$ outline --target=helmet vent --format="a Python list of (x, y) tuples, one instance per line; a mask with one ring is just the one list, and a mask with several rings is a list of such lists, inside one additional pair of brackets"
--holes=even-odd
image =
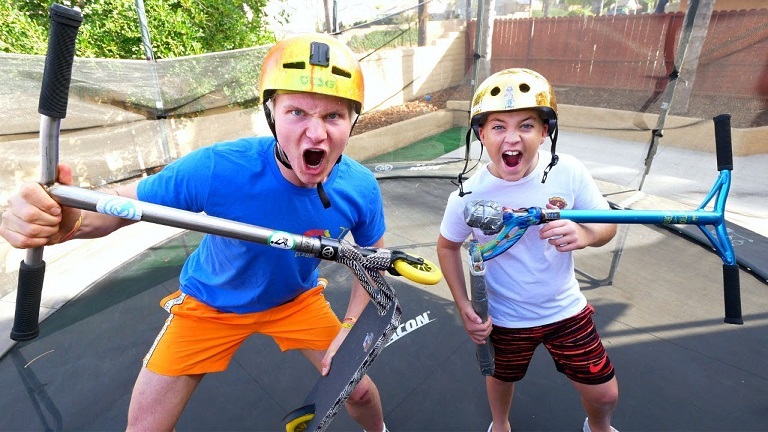
[(284, 63), (283, 66), (284, 69), (303, 69), (307, 68), (305, 62), (292, 62), (288, 63)]
[(501, 91), (499, 87), (495, 87), (490, 90), (491, 97), (492, 96), (497, 96)]
[(337, 67), (332, 67), (331, 72), (335, 75), (341, 76), (347, 78), (351, 78), (352, 74), (348, 71)]
[(520, 84), (519, 88), (521, 92), (526, 93), (530, 91), (531, 89), (529, 85), (525, 83), (521, 83), (523, 84)]

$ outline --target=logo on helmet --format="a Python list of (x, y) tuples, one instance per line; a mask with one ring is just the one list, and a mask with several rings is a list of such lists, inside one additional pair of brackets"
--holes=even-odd
[(504, 102), (505, 109), (511, 109), (515, 108), (514, 87), (512, 86), (507, 86), (505, 90), (504, 97), (504, 99), (505, 103)]

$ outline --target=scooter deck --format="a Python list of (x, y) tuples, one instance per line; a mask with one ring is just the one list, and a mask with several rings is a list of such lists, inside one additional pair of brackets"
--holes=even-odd
[(327, 375), (320, 377), (305, 399), (303, 406), (287, 414), (283, 419), (287, 432), (324, 431), (390, 338), (400, 323), (401, 309), (399, 304), (395, 298), (390, 304), (384, 315), (379, 315), (377, 307), (373, 302), (369, 302), (333, 358), (331, 369)]

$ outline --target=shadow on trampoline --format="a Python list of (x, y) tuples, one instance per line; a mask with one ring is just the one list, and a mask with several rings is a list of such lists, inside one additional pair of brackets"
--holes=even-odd
[[(590, 275), (606, 275), (613, 254), (611, 246), (578, 252), (575, 257), (585, 295), (597, 310), (594, 317), (619, 378), (621, 397), (613, 422), (619, 430), (768, 430), (764, 397), (768, 376), (767, 298), (764, 284), (752, 277), (741, 277), (745, 325), (733, 326), (722, 323), (722, 290), (719, 257), (661, 228), (632, 225), (611, 283), (593, 287)], [(167, 315), (158, 303), (163, 296), (177, 289), (177, 276), (185, 254), (199, 239), (199, 233), (185, 233), (153, 249), (104, 278), (42, 323), (40, 338), (16, 345), (0, 362), (0, 403), (4, 408), (0, 418), (3, 430), (124, 430), (130, 394), (143, 357)], [(465, 333), (445, 283), (425, 287), (402, 278), (388, 277), (403, 307), (403, 316), (399, 330), (369, 371), (381, 393), (388, 427), (393, 431), (481, 431), (491, 422), (484, 384), (474, 357), (474, 348)], [(178, 424), (178, 430), (233, 430), (280, 431), (282, 415), (299, 406), (318, 374), (299, 353), (282, 353), (270, 339), (257, 335), (247, 339), (225, 372), (209, 375), (201, 383)], [(453, 185), (446, 179), (409, 178), (381, 181), (388, 221), (387, 248), (405, 250), (434, 261), (434, 246), (445, 201)], [(577, 430), (585, 419), (577, 394), (566, 378), (557, 373), (545, 350), (538, 349), (526, 376), (517, 386), (511, 416), (514, 430)], [(352, 273), (335, 263), (323, 262), (320, 273), (330, 281), (326, 295), (338, 314), (345, 310)], [(356, 431), (360, 429), (342, 409), (329, 429), (333, 431)]]

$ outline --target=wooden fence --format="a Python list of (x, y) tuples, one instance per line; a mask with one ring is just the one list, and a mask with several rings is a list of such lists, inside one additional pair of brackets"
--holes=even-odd
[[(536, 70), (546, 76), (554, 85), (648, 91), (663, 90), (673, 69), (676, 50), (684, 19), (682, 12), (664, 14), (516, 19), (496, 19), (492, 39), (491, 72), (512, 67), (524, 67)], [(768, 9), (713, 12), (694, 80), (693, 93), (710, 95), (751, 96), (764, 93), (768, 80)], [(477, 21), (471, 21), (467, 27), (467, 66), (471, 67)]]

